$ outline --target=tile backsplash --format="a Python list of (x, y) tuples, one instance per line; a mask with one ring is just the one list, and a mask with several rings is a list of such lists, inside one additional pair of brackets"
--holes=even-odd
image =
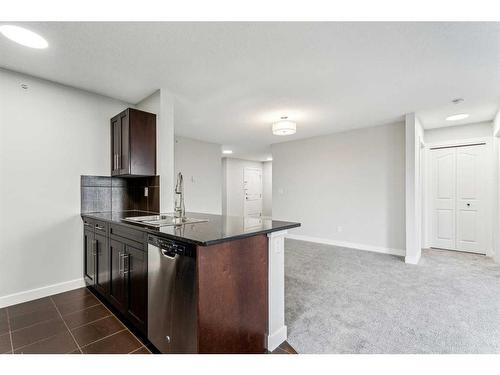
[[(81, 175), (81, 213), (114, 211), (135, 210), (139, 210), (155, 212), (159, 212), (159, 176), (130, 178), (102, 176), (95, 176)], [(144, 196), (144, 191), (146, 187), (148, 190), (148, 197)]]

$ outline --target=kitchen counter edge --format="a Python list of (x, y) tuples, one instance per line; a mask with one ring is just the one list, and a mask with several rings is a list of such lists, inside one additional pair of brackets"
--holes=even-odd
[(161, 232), (149, 227), (126, 223), (121, 220), (116, 220), (102, 217), (94, 214), (102, 214), (100, 213), (82, 213), (79, 215), (83, 218), (88, 218), (94, 220), (102, 221), (114, 224), (118, 224), (132, 229), (139, 230), (158, 237), (189, 243), (199, 246), (209, 246), (222, 243), (255, 236), (258, 235), (281, 231), (290, 229), (300, 227), (302, 223), (292, 222), (286, 222), (287, 224), (279, 227), (266, 229), (248, 233), (244, 233), (236, 235), (208, 241), (199, 241), (188, 238)]

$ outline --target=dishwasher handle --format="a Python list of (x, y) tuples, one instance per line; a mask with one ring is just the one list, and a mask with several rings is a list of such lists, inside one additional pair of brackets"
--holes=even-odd
[(171, 259), (175, 259), (177, 254), (174, 252), (164, 249), (160, 249), (161, 252), (164, 257)]

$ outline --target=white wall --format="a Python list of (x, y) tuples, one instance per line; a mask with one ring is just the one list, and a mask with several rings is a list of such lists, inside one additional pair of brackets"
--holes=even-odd
[(184, 179), (184, 183), (185, 203), (186, 211), (216, 214), (221, 214), (222, 210), (222, 169), (221, 146), (218, 144), (205, 142), (183, 137), (175, 136), (175, 176), (178, 172), (182, 172)]
[(494, 213), (493, 227), (494, 253), (494, 258), (496, 262), (500, 263), (500, 138), (500, 110), (495, 117), (493, 124), (493, 130), (494, 136), (493, 145), (495, 158), (494, 165), (495, 172), (494, 179), (494, 202), (495, 206), (493, 211)]
[(458, 126), (452, 126), (434, 129), (426, 129), (424, 132), (424, 142), (429, 144), (456, 140), (489, 137), (493, 136), (493, 122), (480, 122), (482, 123), (477, 123)]
[(403, 254), (405, 245), (405, 131), (403, 122), (387, 125), (350, 131), (302, 140), (276, 144), (272, 145), (273, 165), (273, 218), (301, 222), (303, 227), (291, 231), (295, 238), (299, 238), (370, 250)]
[(167, 89), (162, 88), (150, 96), (137, 103), (135, 107), (142, 110), (157, 114), (157, 174), (160, 175), (160, 211), (165, 213), (169, 212), (173, 212), (174, 202), (174, 129), (174, 97)]
[(406, 250), (405, 263), (417, 264), (421, 258), (422, 238), (422, 178), (423, 152), (424, 132), (421, 123), (414, 113), (406, 114), (405, 121), (405, 202), (406, 243), (405, 248)]
[(247, 160), (234, 158), (223, 158), (223, 193), (222, 197), (223, 201), (223, 214), (230, 216), (244, 216), (244, 193), (243, 189), (244, 173), (244, 168), (248, 167), (262, 169), (264, 164), (261, 162)]
[[(0, 69), (0, 307), (5, 305), (83, 285), (82, 226), (80, 215), (80, 175), (110, 175), (110, 118), (130, 105), (112, 99)], [(44, 287), (49, 287), (30, 294), (22, 292)], [(20, 86), (23, 82), (30, 88), (24, 91)]]
[(493, 211), (493, 255), (496, 262), (500, 264), (500, 137), (500, 133), (494, 133), (496, 134), (493, 140), (494, 169), (493, 200), (494, 204)]
[(272, 161), (262, 162), (263, 168), (263, 216), (272, 217)]

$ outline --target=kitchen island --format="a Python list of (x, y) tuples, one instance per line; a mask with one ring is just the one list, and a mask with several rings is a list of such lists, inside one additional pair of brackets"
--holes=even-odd
[[(122, 317), (138, 329), (163, 353), (263, 353), (276, 347), (286, 339), (286, 327), (284, 323), (284, 236), (287, 230), (300, 226), (300, 224), (263, 218), (249, 218), (193, 213), (186, 213), (187, 217), (207, 221), (177, 226), (152, 227), (128, 222), (123, 219), (152, 214), (142, 211), (125, 211), (82, 214), (86, 230), (84, 240), (85, 278), (88, 286), (122, 313)], [(160, 268), (169, 274), (160, 275)]]

